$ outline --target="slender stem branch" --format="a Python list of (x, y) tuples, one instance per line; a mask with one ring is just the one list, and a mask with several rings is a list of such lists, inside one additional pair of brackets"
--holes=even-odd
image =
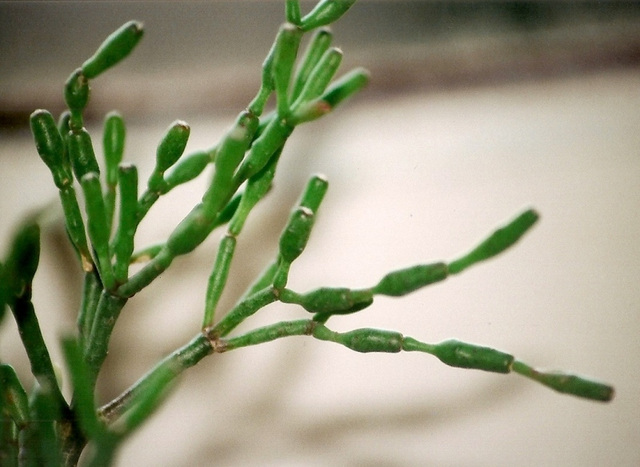
[(89, 338), (96, 310), (102, 289), (102, 285), (96, 270), (90, 272), (85, 273), (83, 286), (82, 299), (77, 319), (77, 323), (80, 345), (84, 348), (84, 342)]
[(99, 300), (89, 338), (85, 344), (85, 358), (88, 366), (89, 374), (91, 379), (90, 386), (93, 387), (101, 367), (107, 355), (109, 341), (115, 324), (120, 312), (126, 303), (128, 299), (113, 295), (107, 291), (103, 291)]
[(255, 313), (260, 309), (277, 300), (277, 296), (272, 288), (267, 288), (248, 297), (240, 302), (216, 325), (211, 329), (206, 331), (210, 338), (224, 337), (239, 325), (244, 320)]
[(98, 411), (99, 415), (109, 423), (113, 422), (130, 408), (139, 394), (144, 393), (148, 381), (154, 379), (154, 375), (158, 372), (165, 372), (167, 367), (171, 368), (175, 378), (186, 369), (191, 367), (198, 363), (204, 357), (214, 352), (214, 349), (209, 339), (204, 334), (199, 334), (188, 343), (175, 351), (164, 359), (149, 372), (141, 378), (131, 387), (115, 399), (103, 406)]
[(26, 293), (21, 296), (16, 298), (11, 306), (17, 325), (19, 333), (28, 357), (31, 367), (31, 371), (40, 385), (48, 391), (56, 401), (60, 408), (65, 408), (68, 412), (68, 406), (61, 393), (47, 347), (44, 341), (31, 299), (31, 293)]

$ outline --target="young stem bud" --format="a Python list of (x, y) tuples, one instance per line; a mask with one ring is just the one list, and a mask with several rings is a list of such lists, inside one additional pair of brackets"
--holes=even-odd
[(255, 115), (248, 111), (245, 111), (240, 114), (232, 128), (227, 132), (222, 141), (216, 154), (215, 163), (215, 170), (212, 182), (210, 187), (204, 195), (203, 200), (204, 204), (219, 204), (221, 198), (228, 197), (230, 192), (234, 190), (232, 181), (234, 173), (249, 147), (258, 128), (259, 120)]
[(72, 73), (66, 82), (64, 94), (66, 103), (68, 107), (72, 112), (82, 112), (86, 106), (88, 102), (90, 91), (87, 76), (83, 74), (83, 70), (79, 68)]
[(121, 284), (125, 282), (128, 276), (128, 270), (134, 248), (134, 238), (136, 230), (138, 224), (137, 219), (138, 174), (136, 167), (132, 165), (122, 165), (119, 169), (120, 203), (119, 218), (119, 224), (114, 243), (113, 249), (116, 260), (114, 272), (116, 281)]
[(212, 160), (211, 155), (208, 151), (200, 151), (188, 155), (183, 158), (166, 174), (165, 179), (167, 187), (167, 191), (172, 189), (179, 185), (194, 179), (203, 172), (206, 167)]
[(82, 73), (89, 79), (94, 78), (109, 68), (115, 65), (127, 56), (134, 48), (142, 37), (143, 33), (142, 23), (135, 21), (129, 21), (114, 32), (102, 43), (92, 57), (85, 61), (82, 66)]
[(333, 23), (336, 21), (354, 4), (356, 0), (321, 0), (312, 10), (311, 12), (303, 17), (301, 21), (301, 27), (305, 32), (315, 28)]
[(72, 165), (75, 177), (79, 182), (87, 173), (94, 173), (99, 174), (100, 170), (98, 165), (90, 136), (85, 128), (75, 131), (68, 132), (67, 142), (68, 150)]
[(285, 7), (285, 13), (286, 21), (297, 26), (300, 24), (301, 18), (301, 12), (299, 0), (286, 0)]
[(302, 207), (310, 209), (314, 213), (316, 214), (328, 189), (328, 181), (324, 175), (320, 174), (316, 174), (309, 180), (298, 204)]
[(302, 103), (297, 106), (290, 119), (291, 123), (296, 125), (317, 119), (332, 111), (339, 104), (364, 88), (369, 83), (369, 71), (359, 68), (351, 71), (330, 85), (321, 96), (311, 101)]
[(277, 113), (281, 118), (285, 118), (289, 112), (289, 86), (296, 57), (302, 34), (299, 28), (291, 24), (284, 24), (280, 29), (276, 41), (273, 60), (272, 69), (274, 83), (277, 99)]
[(6, 277), (9, 281), (10, 286), (8, 287), (10, 296), (15, 297), (30, 296), (31, 290), (31, 284), (38, 267), (40, 252), (40, 229), (37, 223), (29, 221), (22, 225), (14, 235), (8, 260), (4, 267)]
[(536, 211), (530, 209), (525, 211), (505, 226), (497, 230), (470, 252), (462, 257), (454, 261), (449, 264), (449, 270), (450, 274), (457, 274), (472, 265), (491, 258), (497, 255), (513, 245), (535, 224), (539, 217)]
[(293, 131), (293, 127), (284, 120), (276, 118), (271, 120), (259, 137), (254, 140), (249, 152), (240, 165), (234, 177), (234, 184), (239, 186), (244, 181), (256, 174), (266, 165), (276, 152), (280, 150)]
[(327, 50), (311, 72), (297, 99), (292, 105), (292, 112), (297, 113), (299, 108), (308, 102), (318, 97), (324, 92), (337, 71), (341, 63), (343, 54), (339, 48), (334, 47)]
[(106, 182), (108, 186), (112, 187), (116, 185), (118, 180), (118, 167), (121, 162), (123, 157), (126, 131), (124, 121), (122, 117), (119, 113), (114, 111), (107, 114), (104, 124), (103, 143), (104, 154), (106, 166)]
[(288, 223), (280, 237), (279, 244), (279, 254), (283, 261), (290, 264), (302, 253), (308, 241), (314, 222), (314, 212), (305, 207), (299, 207), (292, 212)]
[(71, 174), (69, 168), (65, 163), (65, 149), (63, 139), (51, 114), (45, 110), (37, 110), (31, 114), (30, 121), (31, 130), (34, 138), (37, 150), (43, 162), (47, 165), (53, 176), (54, 182), (60, 190), (71, 183)]
[(300, 65), (296, 72), (291, 94), (291, 101), (295, 102), (299, 96), (305, 84), (308, 80), (309, 76), (330, 46), (332, 41), (332, 34), (328, 28), (324, 28), (318, 30), (314, 35), (306, 49)]
[(81, 182), (82, 188), (85, 196), (88, 225), (89, 237), (97, 255), (100, 277), (104, 285), (107, 290), (113, 290), (115, 283), (111, 259), (109, 244), (110, 233), (108, 228), (106, 211), (99, 178), (98, 174), (94, 172), (90, 172), (82, 177)]
[(150, 191), (162, 191), (165, 184), (164, 178), (164, 172), (176, 163), (184, 152), (190, 133), (190, 128), (187, 123), (180, 121), (175, 121), (167, 130), (156, 151), (156, 165), (148, 183)]
[(535, 369), (517, 360), (513, 363), (513, 371), (534, 380), (544, 385), (561, 393), (570, 394), (579, 397), (603, 402), (607, 402), (613, 399), (614, 395), (614, 389), (609, 385), (580, 376), (561, 372), (546, 372)]

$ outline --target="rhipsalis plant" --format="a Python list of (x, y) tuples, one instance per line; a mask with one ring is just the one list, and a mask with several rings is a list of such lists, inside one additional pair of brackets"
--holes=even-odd
[[(122, 162), (125, 143), (125, 125), (119, 113), (109, 113), (105, 119), (103, 136), (104, 172), (96, 161), (93, 139), (84, 127), (83, 112), (89, 101), (90, 81), (129, 55), (142, 36), (142, 24), (132, 21), (119, 28), (69, 78), (63, 91), (68, 108), (57, 120), (46, 110), (35, 110), (30, 121), (37, 152), (49, 168), (58, 189), (68, 235), (84, 274), (84, 287), (77, 320), (77, 334), (63, 338), (62, 346), (73, 389), (72, 400), (64, 399), (31, 301), (31, 285), (39, 260), (39, 228), (34, 217), (24, 221), (0, 267), (0, 304), (3, 315), (7, 304), (12, 311), (37, 384), (27, 393), (10, 364), (0, 363), (0, 463), (4, 466), (76, 465), (84, 448), (89, 445), (88, 465), (110, 465), (121, 442), (152, 414), (181, 373), (205, 357), (290, 336), (302, 335), (339, 344), (358, 352), (424, 351), (450, 366), (502, 373), (516, 372), (560, 392), (598, 401), (608, 401), (614, 396), (611, 386), (568, 373), (539, 371), (503, 351), (452, 339), (432, 345), (394, 331), (365, 328), (342, 333), (331, 330), (328, 321), (370, 307), (376, 295), (402, 296), (449, 277), (498, 254), (515, 244), (539, 219), (535, 210), (525, 210), (461, 257), (451, 261), (415, 265), (383, 275), (377, 283), (362, 289), (322, 287), (311, 291), (294, 291), (287, 287), (290, 266), (305, 249), (328, 184), (322, 176), (312, 176), (281, 233), (278, 255), (230, 310), (217, 310), (226, 283), (236, 245), (248, 216), (269, 190), (285, 143), (297, 126), (324, 116), (367, 84), (368, 73), (358, 68), (334, 80), (343, 52), (331, 45), (332, 33), (326, 28), (349, 9), (355, 1), (322, 0), (304, 17), (296, 0), (286, 2), (286, 18), (262, 67), (261, 88), (219, 142), (210, 148), (183, 156), (190, 131), (188, 124), (176, 120), (158, 144), (155, 167), (146, 183), (140, 186), (136, 167)], [(106, 358), (113, 329), (128, 300), (169, 268), (175, 258), (195, 250), (216, 229), (225, 229), (211, 271), (201, 325), (191, 341), (172, 353), (115, 399), (100, 407), (95, 393), (96, 380)], [(136, 229), (159, 198), (202, 173), (208, 165), (213, 167), (213, 177), (201, 200), (174, 229), (163, 244), (135, 249)], [(298, 305), (309, 314), (298, 320), (280, 322), (239, 334), (233, 332), (242, 321), (276, 301)], [(310, 31), (314, 33), (296, 66), (301, 38)], [(274, 111), (264, 113), (270, 95), (275, 95)], [(131, 275), (130, 264), (143, 263), (143, 267)]]

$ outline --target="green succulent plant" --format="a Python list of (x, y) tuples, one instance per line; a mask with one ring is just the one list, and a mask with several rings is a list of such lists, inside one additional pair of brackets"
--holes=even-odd
[[(518, 373), (560, 392), (598, 401), (610, 401), (614, 391), (609, 385), (567, 373), (539, 371), (503, 351), (452, 339), (435, 344), (423, 342), (395, 331), (365, 328), (340, 333), (329, 328), (328, 321), (368, 308), (379, 295), (399, 297), (448, 278), (497, 255), (516, 243), (539, 220), (536, 210), (527, 209), (454, 261), (419, 264), (388, 273), (370, 287), (360, 289), (323, 287), (304, 293), (287, 288), (290, 265), (303, 253), (328, 186), (324, 176), (311, 177), (280, 235), (278, 254), (235, 305), (220, 316), (218, 302), (226, 285), (237, 242), (249, 214), (269, 192), (284, 144), (297, 126), (324, 116), (368, 84), (368, 73), (359, 67), (334, 80), (343, 53), (332, 45), (332, 32), (325, 27), (337, 21), (355, 1), (322, 0), (307, 14), (302, 16), (298, 0), (286, 2), (286, 18), (262, 67), (261, 88), (219, 142), (210, 149), (184, 154), (190, 131), (189, 125), (178, 120), (169, 127), (157, 147), (155, 168), (144, 186), (139, 184), (137, 167), (123, 162), (126, 130), (123, 118), (115, 111), (105, 117), (103, 137), (104, 173), (100, 171), (92, 138), (84, 126), (83, 113), (89, 102), (91, 81), (128, 56), (144, 34), (141, 23), (131, 20), (108, 37), (92, 56), (70, 75), (63, 92), (68, 109), (56, 120), (47, 110), (36, 110), (29, 121), (38, 153), (50, 170), (59, 194), (68, 235), (84, 274), (82, 301), (77, 318), (77, 334), (63, 338), (62, 344), (74, 394), (70, 402), (63, 396), (31, 300), (32, 282), (38, 266), (40, 232), (36, 216), (26, 219), (15, 235), (8, 254), (0, 265), (0, 318), (9, 306), (15, 319), (37, 384), (28, 394), (9, 363), (0, 363), (0, 464), (9, 466), (76, 465), (85, 446), (92, 445), (87, 465), (110, 465), (121, 443), (155, 411), (181, 373), (205, 357), (290, 336), (305, 336), (342, 345), (357, 352), (424, 352), (450, 366), (502, 373)], [(108, 353), (110, 338), (118, 317), (130, 298), (152, 283), (179, 256), (193, 252), (215, 229), (225, 229), (213, 264), (203, 308), (202, 325), (191, 341), (171, 353), (127, 390), (101, 407), (96, 400), (96, 381)], [(202, 198), (161, 244), (138, 248), (135, 242), (137, 228), (158, 199), (201, 174), (210, 165), (214, 174)], [(240, 323), (266, 306), (277, 301), (297, 305), (308, 314), (299, 319), (275, 323), (240, 333), (234, 333)], [(299, 54), (300, 41), (305, 33), (313, 33), (304, 54)], [(266, 113), (267, 100), (275, 94), (275, 109)], [(131, 263), (143, 264), (137, 272), (130, 273)]]

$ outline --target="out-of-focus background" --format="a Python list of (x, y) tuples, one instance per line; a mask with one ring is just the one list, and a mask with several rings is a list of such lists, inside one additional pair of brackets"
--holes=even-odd
[[(366, 326), (394, 329), (429, 343), (452, 337), (503, 349), (532, 364), (592, 375), (617, 386), (612, 404), (592, 403), (557, 394), (514, 375), (504, 376), (448, 368), (425, 354), (364, 355), (308, 338), (293, 338), (209, 358), (185, 374), (168, 403), (125, 445), (117, 466), (257, 465), (630, 466), (640, 465), (640, 294), (636, 285), (640, 274), (640, 186), (640, 6), (631, 2), (467, 2), (361, 1), (334, 27), (335, 43), (345, 50), (343, 71), (360, 64), (373, 72), (370, 88), (328, 117), (297, 129), (283, 158), (274, 190), (250, 219), (242, 236), (221, 310), (226, 310), (276, 252), (277, 236), (309, 174), (324, 172), (332, 183), (307, 250), (292, 269), (290, 287), (301, 292), (324, 285), (370, 287), (388, 271), (413, 264), (455, 257), (524, 207), (535, 206), (543, 216), (539, 224), (512, 252), (447, 281), (402, 299), (380, 298), (364, 312), (330, 321), (340, 331)], [(128, 124), (126, 159), (139, 165), (142, 180), (152, 170), (155, 146), (168, 125), (179, 117), (193, 126), (188, 151), (211, 146), (258, 89), (261, 63), (283, 18), (283, 1), (187, 2), (87, 2), (0, 2), (0, 249), (25, 211), (54, 201), (57, 193), (46, 168), (38, 159), (28, 129), (28, 115), (36, 108), (62, 111), (62, 84), (108, 34), (130, 18), (145, 22), (145, 37), (129, 59), (94, 82), (86, 122), (98, 146), (104, 112), (120, 109)], [(191, 257), (179, 260), (157, 282), (131, 300), (116, 328), (100, 388), (103, 403), (124, 390), (160, 358), (198, 333), (205, 288), (220, 234), (216, 234)], [(44, 226), (42, 264), (36, 278), (34, 299), (43, 330), (59, 362), (58, 337), (72, 330), (79, 301), (79, 267), (71, 261), (57, 211), (52, 202), (50, 223)], [(140, 230), (139, 246), (162, 240), (199, 199), (207, 182), (206, 175), (157, 204)], [(10, 315), (0, 327), (0, 360), (14, 364), (29, 387), (28, 364)], [(242, 329), (305, 313), (282, 305), (264, 309)]]

